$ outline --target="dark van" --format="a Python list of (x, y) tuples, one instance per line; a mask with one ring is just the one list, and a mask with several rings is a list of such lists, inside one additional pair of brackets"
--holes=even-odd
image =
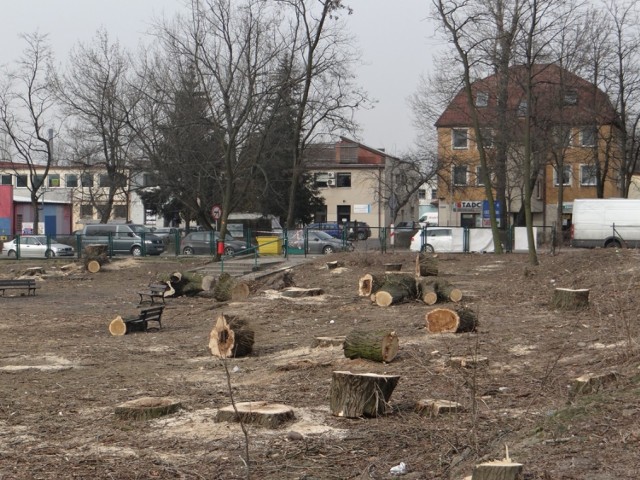
[(113, 254), (130, 254), (134, 256), (142, 256), (144, 247), (144, 253), (148, 255), (159, 255), (164, 251), (165, 247), (163, 239), (153, 234), (150, 229), (143, 225), (129, 224), (93, 224), (85, 226), (82, 232), (82, 245), (97, 244), (111, 244)]

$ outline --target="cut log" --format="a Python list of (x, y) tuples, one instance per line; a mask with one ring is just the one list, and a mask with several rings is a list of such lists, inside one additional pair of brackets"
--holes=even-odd
[(432, 305), (436, 303), (438, 299), (438, 296), (436, 292), (435, 287), (436, 280), (432, 277), (421, 277), (417, 279), (417, 286), (418, 298), (426, 304), (428, 305)]
[(345, 337), (343, 348), (345, 357), (350, 359), (361, 358), (381, 362), (390, 362), (396, 357), (399, 347), (399, 341), (395, 332), (386, 330), (382, 331), (374, 331), (354, 330)]
[(375, 417), (385, 414), (388, 408), (391, 395), (399, 380), (400, 376), (388, 375), (380, 375), (371, 373), (361, 374), (354, 374), (348, 371), (333, 371), (330, 392), (330, 412), (335, 416), (350, 418)]
[(324, 290), (320, 288), (308, 288), (290, 287), (281, 291), (280, 294), (285, 297), (292, 298), (301, 298), (306, 297), (324, 295)]
[(221, 358), (240, 357), (248, 355), (252, 352), (254, 341), (254, 331), (248, 327), (245, 321), (233, 316), (227, 316), (220, 314), (217, 319), (215, 325), (210, 334), (209, 348), (213, 356)]
[(109, 332), (114, 336), (122, 336), (127, 333), (127, 329), (126, 325), (121, 316), (118, 316), (112, 320), (109, 325)]
[(415, 277), (410, 274), (397, 273), (395, 274), (390, 273), (385, 276), (385, 282), (376, 293), (375, 301), (378, 306), (386, 307), (400, 302), (408, 298), (415, 299), (417, 294)]
[(473, 471), (472, 480), (521, 480), (523, 477), (523, 465), (519, 463), (514, 463), (509, 460), (500, 460), (496, 461), (483, 463), (475, 466)]
[(359, 278), (359, 286), (358, 291), (360, 296), (364, 296), (371, 297), (371, 295), (377, 292), (384, 282), (384, 276), (375, 275), (371, 274), (366, 274)]
[(429, 416), (436, 416), (449, 413), (463, 412), (462, 405), (454, 401), (430, 399), (425, 399), (417, 401), (415, 409), (418, 414)]
[(425, 315), (426, 323), (426, 328), (429, 333), (455, 333), (472, 332), (476, 330), (477, 326), (477, 317), (471, 309), (465, 308), (461, 308), (455, 311), (450, 309), (439, 308), (430, 311)]
[(442, 279), (438, 279), (435, 283), (435, 289), (439, 300), (447, 302), (459, 302), (462, 298), (462, 292), (458, 288), (454, 287), (451, 283), (446, 280)]
[(102, 244), (89, 244), (84, 247), (84, 256), (97, 257), (108, 256), (108, 245)]
[(221, 273), (215, 286), (213, 290), (213, 297), (217, 300), (223, 302), (230, 301), (232, 298), (232, 290), (235, 284), (233, 277), (227, 272)]
[(388, 264), (384, 264), (385, 271), (394, 272), (401, 271), (402, 265), (402, 263), (386, 263)]
[(234, 284), (231, 290), (231, 301), (240, 301), (248, 299), (250, 295), (250, 288), (246, 283), (242, 282), (238, 282)]
[(311, 344), (311, 348), (324, 348), (332, 346), (336, 346), (343, 347), (346, 336), (336, 336), (334, 337), (316, 337)]
[(279, 290), (290, 287), (295, 286), (295, 282), (292, 270), (288, 268), (287, 270), (281, 271), (271, 275), (267, 278), (263, 284), (263, 289), (270, 289)]
[(149, 397), (145, 397), (135, 400), (129, 401), (119, 405), (115, 408), (115, 415), (121, 419), (132, 420), (146, 420), (168, 415), (177, 411), (182, 407), (181, 403), (175, 400), (169, 398)]
[(197, 295), (203, 291), (202, 285), (203, 281), (203, 275), (198, 273), (190, 273), (174, 272), (169, 275), (168, 281), (174, 292), (174, 296), (178, 297), (185, 296), (193, 296)]
[(239, 422), (270, 428), (276, 428), (295, 418), (294, 412), (292, 408), (282, 404), (277, 404), (260, 401), (254, 402), (246, 402), (236, 403), (235, 408), (231, 405), (218, 410), (215, 419), (216, 422)]
[(566, 310), (580, 310), (588, 307), (589, 303), (589, 289), (582, 289), (576, 290), (561, 288), (555, 288), (552, 301), (552, 306), (557, 309)]
[(438, 276), (438, 267), (436, 258), (429, 254), (425, 253), (419, 253), (416, 257), (415, 270), (415, 274), (417, 277), (432, 276)]
[(86, 264), (86, 270), (90, 272), (91, 273), (96, 273), (100, 270), (101, 266), (99, 262), (96, 260), (89, 260)]

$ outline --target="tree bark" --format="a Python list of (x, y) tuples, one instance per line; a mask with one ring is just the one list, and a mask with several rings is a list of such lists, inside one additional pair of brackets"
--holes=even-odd
[(209, 348), (213, 356), (221, 358), (241, 357), (248, 355), (252, 352), (254, 341), (254, 331), (248, 327), (245, 321), (233, 316), (227, 316), (220, 314), (217, 319), (216, 323), (210, 334)]
[(426, 323), (426, 328), (429, 333), (455, 333), (472, 332), (476, 330), (477, 326), (477, 316), (471, 309), (465, 308), (461, 308), (455, 311), (450, 309), (439, 308), (430, 311), (425, 315)]
[(514, 463), (508, 460), (499, 460), (501, 461), (488, 462), (476, 465), (473, 471), (472, 480), (521, 480), (523, 477), (522, 473), (523, 465), (518, 463)]
[(589, 306), (589, 297), (590, 289), (582, 289), (576, 290), (561, 288), (556, 288), (554, 291), (552, 302), (553, 307), (562, 310), (580, 310)]
[(385, 282), (376, 293), (375, 301), (378, 306), (389, 306), (400, 302), (407, 298), (416, 298), (417, 292), (415, 277), (411, 274), (397, 273), (399, 274), (389, 274), (385, 276)]
[(360, 296), (367, 296), (369, 297), (373, 294), (377, 292), (384, 282), (384, 277), (379, 275), (367, 274), (359, 278), (359, 286), (358, 291)]
[(397, 354), (399, 347), (398, 337), (394, 331), (372, 331), (354, 330), (345, 337), (343, 348), (345, 357), (352, 359), (357, 358), (361, 358), (381, 362), (391, 362)]
[(109, 262), (108, 251), (108, 246), (100, 244), (92, 244), (85, 247), (83, 257), (85, 269), (91, 273), (96, 273), (100, 270), (101, 266)]
[(247, 402), (236, 403), (235, 408), (231, 405), (218, 410), (215, 419), (216, 422), (241, 422), (268, 428), (276, 428), (289, 421), (293, 420), (295, 416), (292, 408), (282, 404), (274, 404), (261, 401)]
[(438, 298), (443, 301), (459, 302), (462, 298), (462, 292), (458, 288), (454, 287), (451, 283), (446, 280), (442, 279), (438, 279), (435, 284), (435, 288)]
[(416, 257), (415, 273), (417, 277), (430, 276), (438, 276), (438, 267), (436, 258), (429, 254), (425, 253), (419, 253)]
[(436, 280), (431, 277), (421, 277), (417, 279), (417, 286), (418, 298), (428, 305), (432, 305), (438, 302), (438, 296), (436, 292), (435, 285)]
[(353, 374), (347, 371), (333, 371), (330, 393), (330, 408), (332, 415), (349, 418), (370, 417), (376, 417), (386, 413), (391, 395), (399, 380), (400, 376), (386, 375), (380, 375), (371, 373), (363, 374)]

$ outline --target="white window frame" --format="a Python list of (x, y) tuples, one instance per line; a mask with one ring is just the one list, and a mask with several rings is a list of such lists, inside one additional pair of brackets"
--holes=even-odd
[[(469, 140), (468, 129), (466, 128), (452, 128), (451, 132), (451, 136), (452, 148), (457, 150), (461, 150), (468, 149)], [(460, 135), (464, 134), (464, 141), (465, 139), (464, 146), (457, 146), (457, 140), (461, 140), (462, 137), (455, 138), (457, 137), (456, 133)]]
[[(454, 186), (468, 186), (468, 174), (469, 174), (467, 165), (454, 165), (452, 168), (452, 179)], [(458, 169), (458, 168), (462, 169), (463, 167), (465, 170), (465, 178), (464, 183), (458, 183), (456, 177), (457, 177), (456, 173), (456, 169)]]
[(486, 92), (482, 91), (478, 91), (476, 94), (476, 101), (475, 103), (476, 107), (487, 107), (488, 105), (489, 94)]
[[(596, 186), (597, 184), (596, 170), (594, 165), (586, 164), (582, 164), (580, 167), (580, 186)], [(588, 176), (584, 174), (586, 169), (592, 170), (592, 174)]]
[[(593, 126), (588, 126), (580, 128), (580, 145), (583, 147), (594, 147), (597, 145), (598, 131), (597, 127)], [(591, 130), (592, 136), (592, 140), (590, 144), (585, 143), (585, 139), (587, 130)]]
[[(568, 179), (564, 184), (563, 182), (563, 186), (571, 186), (572, 182), (572, 178), (573, 174), (572, 169), (572, 165), (563, 165), (563, 170), (564, 168), (565, 173), (568, 173)], [(553, 176), (554, 186), (558, 187), (559, 186), (557, 169), (554, 165), (553, 170)]]

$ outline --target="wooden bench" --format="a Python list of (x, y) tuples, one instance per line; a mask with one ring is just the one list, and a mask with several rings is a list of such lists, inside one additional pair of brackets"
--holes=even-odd
[(119, 316), (110, 323), (109, 328), (110, 333), (115, 336), (124, 335), (133, 332), (143, 331), (145, 332), (149, 330), (149, 322), (157, 322), (158, 326), (158, 330), (162, 328), (161, 319), (164, 307), (163, 305), (158, 305), (158, 306), (142, 309), (138, 315), (134, 317), (122, 318)]
[(12, 279), (10, 280), (0, 280), (0, 291), (2, 291), (2, 296), (6, 295), (5, 294), (5, 290), (20, 289), (27, 289), (27, 296), (31, 295), (35, 296), (36, 291), (37, 287), (35, 279)]
[(145, 298), (148, 297), (147, 301), (154, 305), (155, 299), (160, 298), (162, 299), (162, 303), (165, 303), (165, 294), (169, 289), (169, 285), (162, 283), (150, 283), (145, 291), (139, 291), (140, 300), (139, 304), (145, 303)]

